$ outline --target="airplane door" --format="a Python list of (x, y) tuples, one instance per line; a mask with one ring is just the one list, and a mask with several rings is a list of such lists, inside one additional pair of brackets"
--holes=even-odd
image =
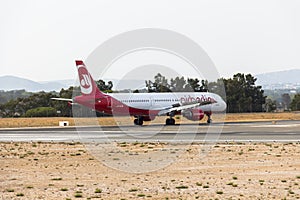
[(150, 96), (149, 109), (153, 108), (154, 104), (154, 100), (152, 96)]

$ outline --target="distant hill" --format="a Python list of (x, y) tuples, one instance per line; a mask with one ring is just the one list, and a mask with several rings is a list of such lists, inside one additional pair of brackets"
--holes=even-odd
[(62, 87), (63, 88), (67, 88), (70, 86), (66, 84), (65, 85), (64, 81), (57, 81), (41, 82), (43, 83), (33, 81), (31, 80), (13, 76), (4, 76), (0, 77), (0, 90), (8, 91), (13, 90), (17, 90), (24, 89), (27, 91), (31, 92), (44, 91), (48, 92), (49, 91), (60, 91)]
[[(13, 90), (19, 90), (23, 89), (29, 92), (34, 92), (43, 91), (47, 92), (52, 91), (59, 91), (63, 88), (68, 88), (71, 86), (75, 85), (75, 80), (71, 79), (61, 80), (50, 81), (36, 82), (31, 80), (13, 76), (4, 76), (0, 77), (0, 90), (8, 91)], [(145, 88), (145, 81), (143, 80), (123, 80), (119, 81), (114, 79), (111, 80), (112, 81), (114, 85), (114, 89), (120, 90), (132, 88), (135, 89)], [(108, 80), (105, 80), (106, 82), (110, 80)]]
[[(13, 90), (17, 90), (24, 89), (29, 92), (46, 91), (46, 92), (53, 91), (59, 91), (63, 88), (68, 88), (74, 85), (75, 80), (71, 79), (50, 81), (36, 82), (31, 80), (13, 76), (0, 76), (0, 90), (8, 91)], [(264, 89), (292, 88), (300, 88), (300, 69), (292, 69), (294, 70), (289, 70), (273, 72), (254, 75), (257, 79), (256, 85), (262, 85)], [(112, 80), (114, 87), (112, 88), (116, 90), (131, 89), (138, 89), (145, 88), (145, 80), (122, 80), (120, 81), (113, 79)], [(109, 80), (105, 80), (106, 82)]]
[(262, 85), (268, 85), (287, 84), (300, 84), (300, 69), (292, 69), (294, 70), (289, 70), (273, 72), (260, 74), (255, 75), (255, 76), (257, 79), (257, 84)]

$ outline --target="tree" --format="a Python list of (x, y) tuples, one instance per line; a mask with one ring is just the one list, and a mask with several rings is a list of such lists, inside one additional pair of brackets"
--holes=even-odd
[(98, 88), (102, 91), (107, 93), (111, 93), (112, 91), (113, 84), (112, 81), (108, 81), (107, 85), (106, 82), (100, 79), (101, 80), (95, 81)]
[(25, 117), (52, 117), (56, 116), (56, 109), (51, 107), (37, 107), (39, 108), (35, 108), (27, 110), (25, 114)]
[(284, 110), (288, 110), (290, 107), (291, 99), (289, 94), (288, 93), (284, 93), (283, 95), (282, 93), (282, 102)]
[(1, 114), (2, 112), (2, 117), (3, 117), (24, 116), (27, 110), (34, 108), (41, 107), (52, 107), (53, 105), (51, 101), (52, 96), (53, 97), (57, 97), (56, 93), (52, 92), (47, 93), (42, 91), (42, 92), (35, 93), (28, 97), (22, 97), (12, 100), (8, 101), (7, 103), (3, 104)]
[(10, 100), (16, 100), (17, 98), (21, 98), (28, 97), (34, 93), (27, 92), (24, 90), (16, 90), (6, 91), (0, 90), (0, 104), (2, 104), (6, 103)]
[(170, 81), (170, 90), (173, 92), (184, 92), (186, 88), (185, 89), (186, 83), (186, 79), (185, 81), (184, 77), (179, 78), (179, 77), (174, 78), (176, 79), (171, 78)]
[(154, 82), (150, 81), (152, 80), (145, 81), (146, 83), (146, 87), (148, 88), (148, 92), (172, 92), (168, 83), (168, 80), (164, 77), (166, 76), (164, 76), (159, 73), (154, 77)]
[(208, 86), (208, 81), (206, 80), (201, 80), (200, 92), (208, 92), (209, 91)]
[(192, 91), (196, 92), (200, 92), (201, 89), (200, 88), (199, 79), (195, 78), (196, 79), (188, 78), (187, 83), (188, 81), (188, 86), (187, 84), (186, 89), (190, 89)]
[(265, 111), (268, 112), (272, 112), (276, 110), (276, 101), (275, 100), (273, 101), (272, 99), (268, 98), (266, 100), (265, 107)]
[(216, 82), (209, 82), (208, 85), (208, 90), (213, 93), (215, 93), (221, 96), (222, 98), (222, 99), (226, 101), (225, 83), (223, 83), (227, 80), (223, 78), (218, 79)]
[[(61, 101), (53, 100), (52, 102), (51, 100), (51, 105), (59, 112), (58, 115), (58, 116), (71, 117), (72, 115), (72, 107), (65, 101)], [(57, 97), (70, 99), (74, 96), (80, 95), (80, 88), (78, 87), (74, 87), (72, 86), (67, 89), (62, 88), (59, 93)]]
[(201, 80), (201, 84), (199, 79), (188, 78), (186, 81), (183, 76), (181, 77), (170, 78), (170, 84), (168, 81), (164, 76), (159, 73), (154, 77), (154, 81), (149, 80), (145, 81), (148, 92), (208, 92), (209, 90), (209, 82), (206, 80)]
[(266, 98), (263, 94), (264, 92), (261, 87), (262, 86), (255, 86), (255, 84), (256, 78), (255, 78), (250, 74), (245, 75), (241, 73), (239, 73), (234, 75), (232, 79), (223, 79), (223, 80), (225, 87), (227, 103), (227, 112), (262, 112), (263, 110), (263, 106), (265, 103), (265, 98)]
[(291, 110), (296, 111), (300, 110), (300, 93), (299, 93), (295, 95), (290, 105)]

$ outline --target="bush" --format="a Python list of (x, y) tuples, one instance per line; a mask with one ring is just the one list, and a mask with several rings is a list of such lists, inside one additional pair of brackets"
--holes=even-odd
[(25, 117), (52, 117), (56, 116), (57, 112), (56, 114), (56, 109), (51, 107), (40, 107), (32, 109), (31, 109), (27, 111), (26, 110)]

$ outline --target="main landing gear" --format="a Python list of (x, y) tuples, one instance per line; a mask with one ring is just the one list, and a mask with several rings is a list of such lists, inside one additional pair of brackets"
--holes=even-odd
[(208, 117), (207, 122), (208, 124), (212, 123), (211, 114), (212, 113), (205, 113), (207, 116)]
[(167, 118), (166, 121), (166, 125), (175, 125), (175, 119), (171, 117), (169, 118)]
[[(134, 125), (141, 125), (139, 126), (143, 125), (144, 119), (143, 117), (139, 116), (135, 118), (134, 121)], [(164, 124), (169, 125), (175, 125), (175, 119), (171, 117), (166, 119), (166, 123)]]
[(175, 115), (175, 113), (173, 112), (171, 112), (167, 115), (170, 117), (166, 119), (166, 121), (165, 125), (175, 125), (175, 119), (173, 118)]
[(139, 126), (143, 125), (143, 117), (139, 116), (135, 119), (134, 120), (134, 124), (137, 125), (141, 125)]

